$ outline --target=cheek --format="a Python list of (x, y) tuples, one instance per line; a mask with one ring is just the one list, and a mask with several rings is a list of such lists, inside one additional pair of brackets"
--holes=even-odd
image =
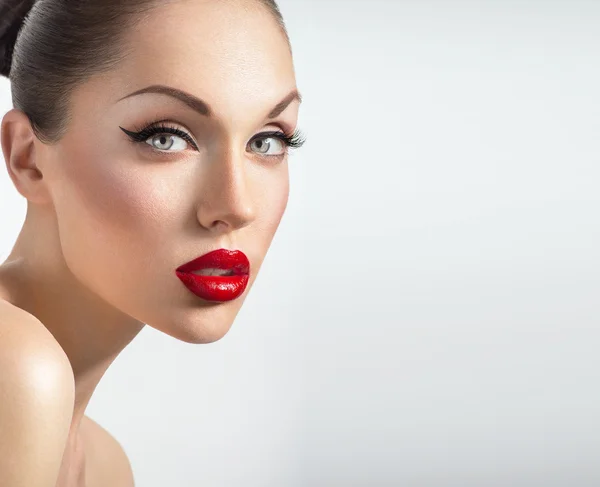
[(289, 180), (286, 176), (285, 183), (281, 186), (283, 186), (279, 196), (275, 202), (274, 206), (274, 210), (276, 219), (276, 225), (279, 226), (279, 224), (287, 207), (289, 196)]
[(102, 160), (95, 163), (91, 163), (73, 172), (67, 183), (69, 187), (65, 193), (70, 194), (71, 211), (79, 213), (80, 221), (76, 223), (85, 225), (89, 228), (120, 233), (130, 233), (135, 230), (144, 234), (156, 230), (163, 219), (169, 206), (168, 191), (160, 182), (152, 179), (151, 174), (144, 174), (144, 171), (118, 170), (102, 170)]
[[(289, 178), (287, 172), (287, 168), (283, 168), (281, 173), (274, 178), (269, 180), (268, 191), (263, 191), (263, 195), (260, 207), (257, 212), (257, 219), (254, 224), (248, 229), (252, 234), (248, 241), (241, 243), (247, 243), (248, 247), (260, 246), (256, 250), (255, 255), (261, 260), (255, 264), (261, 265), (276, 233), (281, 221), (287, 207), (289, 195)], [(265, 184), (260, 187), (264, 188)]]
[(268, 197), (265, 204), (261, 207), (261, 216), (264, 222), (264, 228), (265, 233), (269, 238), (270, 243), (279, 225), (287, 206), (289, 195), (289, 179), (287, 166), (282, 169), (282, 172), (272, 186), (268, 193)]
[(74, 273), (85, 274), (85, 281), (125, 279), (127, 270), (140, 270), (149, 266), (153, 257), (157, 255), (156, 248), (165, 238), (170, 216), (178, 214), (177, 200), (172, 197), (176, 192), (158, 177), (157, 171), (141, 165), (136, 165), (131, 161), (108, 159), (88, 153), (84, 157), (71, 157), (60, 178), (60, 185), (54, 193), (57, 218), (62, 249), (65, 259)]

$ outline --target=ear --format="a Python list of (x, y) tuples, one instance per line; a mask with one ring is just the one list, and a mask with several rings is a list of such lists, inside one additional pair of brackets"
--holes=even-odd
[(4, 115), (0, 130), (2, 150), (9, 175), (18, 192), (30, 202), (41, 204), (47, 204), (52, 201), (39, 164), (39, 157), (42, 142), (36, 138), (28, 118), (24, 112), (13, 108)]

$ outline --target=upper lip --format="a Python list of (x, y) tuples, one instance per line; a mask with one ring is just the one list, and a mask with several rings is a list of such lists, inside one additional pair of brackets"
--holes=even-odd
[(203, 255), (177, 268), (177, 271), (184, 272), (190, 272), (208, 268), (224, 269), (233, 271), (235, 275), (248, 274), (250, 265), (248, 259), (244, 253), (238, 250), (219, 249)]

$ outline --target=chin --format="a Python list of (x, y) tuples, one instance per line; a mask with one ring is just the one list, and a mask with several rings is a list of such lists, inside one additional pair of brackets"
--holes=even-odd
[(195, 344), (206, 344), (218, 341), (224, 337), (230, 330), (234, 322), (235, 316), (207, 316), (194, 320), (195, 317), (188, 315), (179, 320), (175, 317), (172, 317), (169, 323), (158, 324), (146, 323), (150, 326), (176, 339), (186, 343)]
[(227, 327), (219, 330), (214, 330), (209, 333), (201, 332), (203, 333), (194, 333), (194, 330), (186, 330), (186, 333), (179, 333), (176, 335), (171, 335), (175, 338), (183, 342), (193, 344), (206, 344), (216, 342), (225, 336), (231, 327)]

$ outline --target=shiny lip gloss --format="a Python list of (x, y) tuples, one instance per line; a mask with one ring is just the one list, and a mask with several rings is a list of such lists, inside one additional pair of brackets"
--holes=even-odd
[[(197, 258), (177, 268), (175, 272), (178, 277), (189, 290), (201, 298), (211, 301), (228, 301), (238, 298), (244, 291), (248, 283), (250, 266), (249, 260), (243, 252), (235, 250), (218, 249)], [(201, 275), (192, 273), (203, 269), (217, 269), (228, 271), (229, 275)]]

